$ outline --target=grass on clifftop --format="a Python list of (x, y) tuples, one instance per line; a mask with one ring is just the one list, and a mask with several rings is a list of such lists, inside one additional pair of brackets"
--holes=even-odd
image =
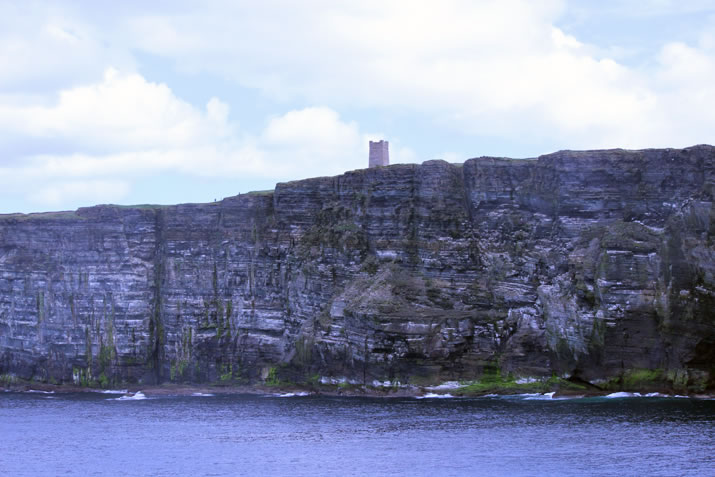
[(76, 211), (61, 211), (57, 212), (44, 212), (24, 214), (22, 213), (4, 214), (0, 214), (0, 220), (14, 220), (23, 221), (39, 219), (59, 220), (70, 219), (83, 219), (83, 217), (77, 215)]

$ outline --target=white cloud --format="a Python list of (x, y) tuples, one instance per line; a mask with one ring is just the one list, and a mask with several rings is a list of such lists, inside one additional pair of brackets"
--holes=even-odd
[[(75, 67), (80, 70), (140, 51), (170, 59), (180, 71), (213, 74), (259, 90), (276, 101), (291, 99), (307, 104), (323, 104), (335, 109), (368, 107), (375, 111), (397, 111), (425, 117), (455, 131), (528, 141), (542, 138), (564, 147), (638, 147), (663, 145), (665, 130), (672, 146), (687, 145), (677, 138), (698, 136), (700, 142), (713, 142), (713, 133), (690, 122), (672, 98), (692, 96), (693, 75), (680, 74), (672, 67), (672, 45), (665, 45), (659, 62), (650, 62), (647, 70), (624, 65), (607, 55), (619, 51), (618, 45), (590, 45), (554, 26), (566, 12), (599, 13), (590, 4), (574, 1), (493, 0), (477, 2), (467, 0), (413, 1), (406, 9), (403, 3), (372, 0), (350, 3), (309, 0), (301, 3), (271, 0), (257, 4), (253, 2), (216, 1), (207, 6), (177, 2), (170, 12), (155, 8), (147, 12), (116, 6), (94, 23), (78, 10), (34, 7), (29, 15), (9, 7), (8, 33), (0, 34), (0, 65), (35, 76), (51, 76), (38, 65), (47, 64), (61, 75)], [(179, 137), (190, 143), (193, 139), (185, 131), (197, 131), (188, 115), (161, 107), (161, 85), (157, 85), (151, 110), (147, 109), (145, 124), (158, 124), (171, 144)], [(645, 6), (606, 2), (608, 14), (634, 17), (679, 12), (712, 13), (712, 3), (651, 0)], [(125, 98), (101, 95), (112, 114), (99, 119), (96, 127), (123, 132)], [(693, 54), (676, 53), (691, 71), (690, 61), (712, 62), (715, 52), (709, 49), (713, 36), (705, 30), (698, 46), (683, 46), (694, 50)], [(699, 88), (709, 102), (715, 84), (707, 66), (699, 76), (710, 83)], [(119, 147), (118, 141), (100, 134), (97, 142), (110, 148)], [(175, 114), (189, 122), (168, 126)], [(85, 90), (72, 93), (88, 97), (101, 92)], [(142, 134), (155, 135), (158, 129), (147, 127)], [(67, 98), (76, 105), (82, 98)]]
[[(178, 68), (187, 71), (204, 71), (230, 78), (248, 87), (257, 88), (275, 99), (298, 98), (311, 103), (405, 111), (431, 117), (454, 130), (511, 138), (551, 138), (551, 142), (568, 147), (644, 147), (664, 144), (664, 129), (672, 146), (688, 145), (677, 138), (694, 136), (687, 117), (676, 117), (657, 77), (667, 74), (667, 69), (655, 73), (626, 66), (605, 55), (615, 47), (601, 48), (587, 44), (553, 26), (568, 6), (560, 1), (505, 0), (477, 2), (454, 0), (441, 2), (415, 1), (407, 9), (399, 2), (366, 1), (351, 5), (317, 0), (310, 2), (221, 3), (222, 16), (209, 9), (168, 15), (127, 18), (127, 28), (137, 40), (133, 47), (174, 59)], [(688, 96), (692, 77), (683, 76), (669, 86), (679, 95)], [(656, 1), (652, 6), (660, 11), (672, 11), (678, 6), (673, 2)], [(700, 142), (714, 140), (713, 133), (699, 130)], [(706, 89), (712, 93), (715, 83), (711, 76), (701, 76), (711, 83)], [(642, 8), (629, 14), (645, 14)]]
[(683, 87), (713, 90), (712, 86), (715, 79), (715, 57), (681, 42), (667, 43), (663, 48), (658, 58), (662, 67), (659, 77), (666, 87), (678, 90)]
[[(203, 5), (173, 1), (170, 10), (159, 4), (86, 4), (79, 7), (42, 2), (0, 4), (0, 126), (0, 187), (25, 195), (30, 188), (18, 184), (45, 184), (37, 199), (56, 203), (64, 196), (89, 194), (94, 184), (116, 180), (127, 186), (106, 187), (113, 197), (129, 194), (133, 178), (168, 172), (207, 177), (270, 177), (276, 180), (330, 174), (364, 166), (368, 138), (386, 137), (391, 140), (393, 163), (423, 159), (402, 139), (374, 133), (373, 126), (342, 119), (337, 111), (350, 111), (358, 117), (390, 115), (408, 130), (413, 117), (460, 135), (497, 138), (503, 143), (545, 144), (554, 148), (685, 146), (704, 142), (715, 143), (715, 42), (711, 26), (688, 38), (665, 38), (658, 51), (649, 51), (643, 64), (625, 64), (612, 54), (628, 56), (618, 45), (595, 45), (556, 26), (565, 13), (637, 18), (681, 12), (704, 16), (714, 11), (711, 2), (656, 0), (631, 5), (607, 0), (601, 13), (588, 2), (549, 0), (459, 0), (399, 2), (368, 0), (358, 2), (268, 0), (264, 2), (218, 1)], [(261, 92), (277, 115), (264, 119), (266, 128), (249, 133), (233, 121), (229, 104), (216, 97), (199, 106), (176, 94), (177, 85), (149, 81), (136, 71), (137, 64), (158, 57), (198, 82), (206, 75)], [(374, 122), (389, 130), (390, 121)], [(434, 150), (457, 148), (445, 143)], [(480, 149), (465, 152), (478, 156)]]
[(0, 128), (4, 135), (31, 141), (48, 138), (72, 145), (68, 153), (29, 154), (0, 168), (0, 184), (6, 193), (23, 193), (32, 202), (56, 207), (66, 200), (91, 199), (98, 201), (122, 200), (130, 191), (132, 180), (164, 172), (174, 172), (203, 177), (269, 177), (282, 180), (325, 174), (336, 174), (348, 169), (364, 167), (366, 137), (355, 122), (344, 122), (335, 111), (326, 107), (314, 107), (291, 111), (270, 119), (261, 134), (254, 136), (242, 132), (230, 120), (229, 107), (217, 98), (210, 99), (204, 110), (197, 109), (174, 95), (167, 85), (148, 82), (139, 73), (125, 74), (109, 68), (101, 82), (61, 91), (56, 104), (43, 106), (13, 104), (0, 106)]
[(313, 149), (315, 144), (321, 144), (331, 148), (335, 146), (342, 147), (346, 145), (358, 147), (360, 139), (357, 124), (353, 122), (348, 124), (341, 122), (337, 113), (328, 107), (314, 107), (296, 111), (291, 111), (279, 117), (271, 119), (263, 134), (264, 140), (271, 144), (279, 145), (284, 144), (298, 145), (302, 144)]
[(699, 143), (715, 144), (715, 56), (703, 50), (680, 43), (669, 43), (663, 47), (658, 59), (661, 67), (654, 79), (660, 92), (658, 99), (659, 110), (668, 114), (667, 118), (661, 116), (656, 133), (659, 137), (658, 145), (683, 145)]
[(79, 181), (59, 182), (46, 184), (31, 193), (28, 197), (30, 201), (42, 206), (61, 207), (63, 203), (68, 201), (111, 202), (121, 200), (129, 191), (129, 186), (125, 181), (109, 180), (88, 180), (86, 181)]
[(57, 103), (50, 106), (0, 106), (0, 127), (5, 135), (26, 134), (31, 137), (60, 138), (93, 150), (116, 151), (140, 148), (190, 147), (197, 143), (217, 141), (231, 134), (231, 124), (226, 122), (227, 106), (216, 99), (209, 100), (206, 111), (200, 111), (175, 96), (165, 84), (150, 83), (138, 74), (123, 75), (111, 68), (106, 71), (102, 82), (61, 91)]
[(23, 1), (23, 2), (0, 2), (0, 88), (17, 92), (45, 92), (49, 89), (65, 88), (94, 78), (111, 63), (125, 71), (134, 67), (133, 55), (121, 44), (103, 36), (110, 33), (105, 25), (98, 25), (83, 17), (83, 8), (78, 12), (66, 4), (62, 5), (52, 2)]

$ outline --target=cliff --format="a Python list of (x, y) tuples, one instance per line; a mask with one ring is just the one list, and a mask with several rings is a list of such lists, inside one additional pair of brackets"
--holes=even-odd
[(491, 378), (502, 382), (564, 376), (583, 384), (637, 386), (653, 381), (674, 389), (697, 391), (715, 386), (715, 209), (713, 205), (715, 150), (711, 145), (683, 149), (647, 150), (563, 151), (527, 160), (481, 157), (457, 165), (438, 161), (352, 171), (342, 175), (278, 184), (273, 192), (243, 194), (210, 204), (126, 207), (103, 205), (70, 212), (0, 216), (0, 375), (41, 381), (107, 385), (136, 382), (326, 382), (370, 383), (374, 380), (419, 384)]

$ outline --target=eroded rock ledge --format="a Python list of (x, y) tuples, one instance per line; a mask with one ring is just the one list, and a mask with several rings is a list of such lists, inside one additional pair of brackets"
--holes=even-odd
[(265, 383), (334, 381), (338, 383), (396, 382), (423, 385), (452, 380), (481, 380), (505, 383), (567, 375), (575, 382), (639, 387), (658, 386), (695, 392), (715, 387), (715, 210), (713, 206), (715, 147), (699, 146), (684, 149), (647, 150), (563, 151), (533, 159), (475, 158), (458, 165), (439, 161), (352, 171), (342, 175), (278, 184), (273, 192), (242, 194), (216, 203), (126, 207), (103, 205), (70, 212), (0, 216), (0, 372), (6, 380), (18, 378), (60, 383), (99, 384), (177, 382)]

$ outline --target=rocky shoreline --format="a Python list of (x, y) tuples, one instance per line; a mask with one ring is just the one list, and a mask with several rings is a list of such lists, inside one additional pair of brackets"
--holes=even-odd
[(273, 386), (259, 385), (206, 385), (168, 384), (143, 386), (134, 385), (119, 389), (90, 388), (68, 384), (56, 385), (44, 383), (15, 383), (0, 387), (1, 392), (32, 392), (52, 394), (83, 393), (97, 393), (122, 395), (130, 397), (140, 393), (142, 397), (179, 396), (252, 395), (269, 395), (281, 397), (306, 396), (310, 395), (327, 396), (385, 398), (472, 398), (517, 395), (537, 395), (560, 399), (571, 399), (591, 397), (671, 397), (701, 399), (715, 399), (715, 393), (697, 393), (682, 395), (672, 390), (632, 389), (619, 391), (592, 389), (583, 390), (534, 387), (526, 386), (518, 390), (493, 388), (479, 391), (470, 391), (467, 384), (447, 383), (442, 385), (425, 387), (413, 386), (385, 387), (359, 386), (344, 387), (332, 386), (289, 386), (279, 385)]

